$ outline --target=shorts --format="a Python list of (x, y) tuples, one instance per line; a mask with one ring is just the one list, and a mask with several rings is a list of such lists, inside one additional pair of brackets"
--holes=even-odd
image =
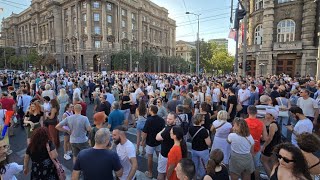
[(147, 120), (138, 120), (137, 122), (137, 126), (136, 126), (138, 130), (141, 130), (142, 131), (145, 125), (146, 121)]
[(229, 161), (229, 171), (237, 175), (241, 176), (242, 173), (245, 172), (250, 174), (254, 172), (255, 169), (252, 155), (250, 154), (252, 153), (246, 154), (240, 154), (236, 153), (233, 151), (231, 151), (231, 153)]
[(130, 109), (126, 109), (125, 110), (121, 110), (123, 113), (126, 121), (127, 119), (128, 121), (130, 113)]
[(168, 160), (168, 158), (162, 156), (160, 152), (158, 159), (158, 165), (157, 169), (158, 173), (164, 174), (166, 173), (166, 169)]
[(83, 143), (71, 143), (72, 152), (73, 156), (77, 157), (77, 156), (81, 150), (86, 149), (90, 147), (88, 143), (89, 142), (85, 142)]
[(155, 152), (159, 152), (161, 148), (161, 146), (160, 145), (153, 147), (146, 145), (146, 154), (153, 154)]
[(260, 159), (261, 155), (261, 151), (260, 151), (256, 153), (254, 157), (253, 155), (253, 159), (255, 167), (255, 168), (260, 167), (262, 165)]

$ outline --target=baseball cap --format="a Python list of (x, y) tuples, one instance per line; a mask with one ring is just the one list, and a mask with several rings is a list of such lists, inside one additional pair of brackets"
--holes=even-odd
[(266, 113), (267, 113), (273, 116), (275, 120), (276, 119), (278, 118), (278, 111), (274, 109), (268, 108), (270, 109), (266, 109)]

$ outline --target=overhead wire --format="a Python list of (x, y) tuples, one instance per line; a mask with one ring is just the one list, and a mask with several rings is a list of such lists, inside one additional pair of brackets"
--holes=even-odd
[(26, 6), (30, 6), (26, 4), (23, 4), (11, 1), (7, 0), (0, 0), (2, 1), (9, 2), (7, 3), (12, 3), (17, 5)]
[[(183, 1), (183, 4), (185, 8), (186, 12), (188, 12), (185, 2), (185, 0), (181, 0)], [(191, 28), (194, 34), (194, 29), (192, 25), (190, 24)], [(190, 22), (191, 24), (190, 16), (188, 16), (189, 24)]]

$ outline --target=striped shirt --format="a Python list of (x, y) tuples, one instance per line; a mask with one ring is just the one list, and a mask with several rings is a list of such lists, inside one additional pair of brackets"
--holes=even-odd
[(261, 104), (262, 105), (256, 105), (257, 111), (257, 118), (261, 119), (265, 118), (266, 113), (266, 109), (277, 109), (274, 107), (269, 105), (265, 105)]

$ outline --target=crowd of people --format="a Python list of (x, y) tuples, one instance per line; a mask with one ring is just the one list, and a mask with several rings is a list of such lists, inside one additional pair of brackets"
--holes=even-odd
[[(86, 179), (113, 179), (115, 175), (119, 180), (136, 179), (136, 172), (139, 167), (137, 156), (147, 156), (147, 170), (144, 175), (148, 178), (154, 178), (154, 156), (157, 160), (157, 180), (174, 179), (190, 180), (195, 179), (243, 180), (256, 179), (315, 179), (320, 173), (320, 160), (316, 155), (320, 147), (319, 132), (320, 84), (311, 77), (291, 77), (284, 75), (261, 77), (244, 77), (233, 75), (211, 77), (204, 74), (193, 76), (178, 74), (160, 74), (113, 72), (106, 74), (81, 72), (57, 74), (35, 72), (27, 74), (1, 74), (2, 90), (0, 104), (0, 130), (3, 130), (0, 147), (6, 154), (0, 156), (0, 174), (3, 179), (21, 171), (26, 175), (30, 172), (32, 180), (45, 179), (61, 179), (63, 173), (57, 165), (58, 150), (60, 146), (59, 134), (64, 135), (63, 146), (63, 159), (73, 161), (72, 179), (76, 180), (82, 176)], [(27, 147), (23, 167), (17, 164), (9, 163), (6, 157), (11, 154), (9, 137), (14, 135), (14, 128), (25, 128)], [(136, 144), (128, 140), (126, 131), (130, 128), (136, 128)], [(93, 117), (87, 116), (87, 111), (93, 111)]]

